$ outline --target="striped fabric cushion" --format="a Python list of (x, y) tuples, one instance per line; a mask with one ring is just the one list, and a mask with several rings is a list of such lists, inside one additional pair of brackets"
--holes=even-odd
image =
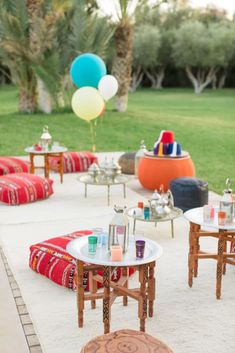
[(39, 176), (27, 173), (16, 173), (14, 174), (0, 176), (0, 201), (12, 205), (16, 205), (33, 202), (39, 200), (47, 198), (53, 193), (52, 185), (53, 181), (49, 179), (44, 179)]
[[(97, 158), (93, 153), (84, 151), (80, 151), (82, 152), (70, 152), (64, 153), (64, 172), (67, 173), (80, 172), (84, 172), (88, 170), (89, 166), (93, 163), (97, 163)], [(59, 157), (55, 156), (53, 156), (49, 158), (50, 169), (55, 170), (53, 171), (58, 171), (59, 159)]]
[[(58, 237), (49, 239), (45, 241), (30, 246), (30, 252), (29, 265), (31, 269), (40, 274), (45, 276), (54, 282), (69, 289), (76, 290), (77, 285), (76, 280), (76, 260), (66, 252), (66, 247), (69, 242), (75, 238), (82, 236), (86, 236), (92, 233), (90, 230), (82, 230)], [(83, 284), (86, 290), (89, 290), (88, 274), (85, 270)], [(121, 273), (119, 268), (114, 272), (112, 278), (114, 281), (119, 279)], [(129, 272), (131, 275), (134, 271), (134, 269), (130, 269)], [(96, 271), (102, 276), (102, 270)], [(102, 284), (98, 283), (98, 288), (100, 288)]]
[(0, 175), (4, 175), (12, 173), (20, 173), (24, 172), (28, 174), (30, 165), (29, 162), (22, 160), (18, 158), (10, 157), (2, 156), (4, 157), (0, 157)]

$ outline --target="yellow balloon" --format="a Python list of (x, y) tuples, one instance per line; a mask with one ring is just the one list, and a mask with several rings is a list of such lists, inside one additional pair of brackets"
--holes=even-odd
[(72, 107), (73, 110), (76, 115), (82, 119), (89, 121), (99, 116), (102, 112), (104, 108), (104, 101), (98, 90), (96, 88), (88, 86), (86, 86), (79, 89), (73, 94), (71, 103)]

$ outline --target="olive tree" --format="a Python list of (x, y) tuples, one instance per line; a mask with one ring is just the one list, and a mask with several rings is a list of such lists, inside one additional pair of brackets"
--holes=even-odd
[(134, 61), (133, 66), (132, 87), (133, 91), (141, 82), (144, 72), (148, 78), (151, 82), (152, 88), (158, 89), (162, 89), (162, 83), (165, 75), (165, 71), (171, 60), (171, 49), (173, 37), (173, 31), (167, 30), (163, 30), (154, 25), (143, 24), (137, 28), (135, 35), (134, 42)]
[(134, 58), (133, 63), (132, 86), (132, 90), (134, 90), (138, 87), (142, 80), (144, 73), (151, 77), (152, 85), (156, 84), (155, 83), (155, 76), (153, 72), (158, 65), (159, 50), (161, 43), (161, 39), (159, 30), (155, 26), (147, 25), (142, 25), (137, 28), (134, 38), (133, 55)]
[(199, 94), (211, 83), (221, 67), (226, 67), (231, 59), (233, 54), (233, 44), (234, 40), (230, 29), (227, 25), (219, 24), (209, 24), (208, 26), (198, 21), (184, 23), (176, 32), (175, 35), (175, 40), (173, 46), (173, 55), (176, 66), (183, 68), (185, 68), (187, 76), (193, 85), (195, 93)]

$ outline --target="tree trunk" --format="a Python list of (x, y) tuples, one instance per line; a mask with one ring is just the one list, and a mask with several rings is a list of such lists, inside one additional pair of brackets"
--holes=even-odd
[(197, 69), (197, 72), (196, 77), (193, 73), (193, 71), (191, 67), (187, 66), (186, 69), (186, 73), (188, 77), (192, 83), (194, 88), (194, 92), (197, 94), (199, 94), (212, 82), (213, 78), (216, 74), (218, 70), (218, 69), (213, 67), (209, 69), (209, 70), (206, 75), (206, 69), (200, 69), (202, 68)]
[(128, 95), (121, 96), (117, 95), (116, 97), (115, 106), (118, 112), (125, 112), (127, 110), (128, 100)]
[(142, 81), (144, 73), (143, 72), (141, 69), (141, 67), (138, 67), (136, 71), (134, 71), (132, 75), (132, 79), (130, 87), (130, 92), (132, 92), (133, 93), (139, 86)]
[(215, 90), (216, 90), (217, 86), (217, 77), (215, 74), (212, 80), (212, 89)]
[(165, 76), (165, 68), (161, 68), (157, 73), (157, 80), (156, 87), (154, 88), (158, 89), (162, 89), (163, 88), (162, 84)]
[(227, 73), (225, 70), (219, 79), (218, 86), (218, 88), (222, 89), (220, 88), (224, 88), (227, 75)]
[(37, 80), (38, 104), (38, 107), (40, 111), (44, 113), (49, 114), (52, 112), (52, 101), (51, 96), (46, 87), (43, 81), (39, 78)]
[(157, 81), (155, 77), (151, 72), (152, 71), (146, 70), (145, 69), (145, 73), (149, 80), (150, 80), (151, 84), (151, 88), (155, 88), (157, 83)]
[(127, 110), (128, 100), (128, 93), (131, 80), (132, 58), (133, 36), (133, 27), (131, 23), (126, 21), (121, 21), (118, 25), (115, 32), (114, 39), (115, 39), (116, 55), (113, 62), (112, 73), (116, 78), (119, 84), (118, 92), (116, 97), (115, 108), (120, 112), (124, 112)]
[(33, 113), (36, 111), (37, 103), (37, 97), (36, 92), (33, 92), (28, 90), (24, 87), (20, 87), (19, 90), (19, 111), (22, 113)]
[(162, 89), (162, 83), (165, 76), (165, 67), (164, 69), (163, 67), (158, 70), (156, 69), (157, 70), (153, 72), (149, 70), (147, 70), (145, 71), (146, 75), (149, 79), (151, 82), (151, 87), (155, 89)]

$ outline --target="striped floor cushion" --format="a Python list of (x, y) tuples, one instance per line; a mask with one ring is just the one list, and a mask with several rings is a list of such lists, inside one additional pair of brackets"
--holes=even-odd
[[(30, 253), (29, 264), (30, 268), (40, 274), (45, 276), (54, 282), (69, 289), (76, 290), (76, 260), (70, 255), (66, 251), (66, 246), (71, 240), (81, 236), (86, 236), (92, 233), (90, 230), (84, 230), (80, 231), (74, 232), (73, 233), (58, 237), (49, 239), (45, 241), (30, 246)], [(88, 276), (88, 272), (84, 272), (84, 281), (83, 283), (86, 290), (89, 290)], [(115, 273), (114, 273), (112, 278), (114, 281), (120, 279), (120, 270), (119, 267)], [(130, 274), (134, 273), (134, 269), (130, 269)], [(99, 274), (102, 275), (102, 271), (98, 271)], [(98, 282), (99, 289), (101, 286)]]
[(53, 193), (52, 185), (53, 181), (49, 179), (45, 179), (39, 176), (27, 173), (14, 173), (16, 174), (11, 174), (0, 176), (0, 201), (10, 205), (18, 205), (28, 203), (47, 198)]
[[(97, 158), (93, 153), (84, 151), (80, 151), (82, 152), (70, 152), (64, 153), (64, 172), (67, 173), (80, 172), (84, 172), (88, 170), (89, 166), (93, 163), (97, 163)], [(53, 156), (49, 158), (50, 169), (56, 171), (58, 171), (59, 167), (59, 157), (55, 156)]]
[(29, 171), (30, 166), (29, 162), (22, 160), (18, 158), (12, 157), (1, 156), (0, 159), (0, 175), (4, 175), (12, 173), (21, 173), (23, 172), (28, 173)]

